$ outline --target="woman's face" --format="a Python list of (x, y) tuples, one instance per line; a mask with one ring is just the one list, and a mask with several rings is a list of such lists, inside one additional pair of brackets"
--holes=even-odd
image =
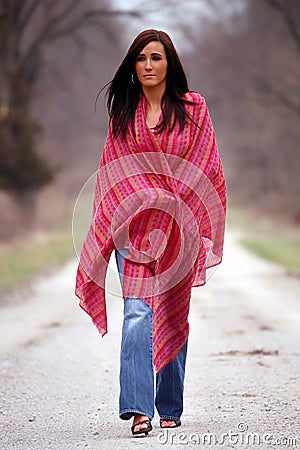
[(141, 52), (137, 57), (135, 65), (136, 74), (138, 79), (144, 88), (153, 88), (161, 85), (165, 87), (166, 82), (167, 66), (167, 59), (164, 47), (159, 41), (152, 41), (145, 46)]

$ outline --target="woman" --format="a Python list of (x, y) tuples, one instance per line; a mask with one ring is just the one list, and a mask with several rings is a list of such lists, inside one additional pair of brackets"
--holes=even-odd
[[(102, 335), (107, 332), (105, 297), (105, 276), (111, 252), (115, 249), (124, 302), (124, 318), (122, 335), (120, 375), (120, 418), (127, 421), (133, 416), (132, 434), (148, 434), (152, 429), (151, 421), (156, 407), (162, 428), (179, 426), (183, 407), (184, 376), (189, 328), (188, 321), (191, 287), (205, 284), (205, 269), (221, 263), (225, 221), (225, 182), (214, 133), (206, 103), (200, 94), (189, 91), (185, 73), (171, 39), (164, 31), (147, 30), (137, 35), (108, 88), (108, 106), (110, 125), (98, 172), (94, 203), (93, 220), (82, 249), (76, 283), (76, 294), (80, 299), (80, 305), (90, 316)], [(156, 372), (155, 384), (153, 366)]]

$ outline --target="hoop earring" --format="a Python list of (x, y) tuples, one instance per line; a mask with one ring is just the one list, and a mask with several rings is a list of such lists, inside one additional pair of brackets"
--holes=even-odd
[(134, 73), (132, 73), (131, 78), (132, 83), (135, 85), (137, 85), (137, 83), (134, 78)]

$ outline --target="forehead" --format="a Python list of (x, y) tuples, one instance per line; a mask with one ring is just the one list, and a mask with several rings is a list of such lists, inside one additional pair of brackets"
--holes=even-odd
[(165, 54), (165, 50), (161, 42), (157, 41), (152, 41), (149, 43), (142, 49), (140, 53), (143, 54), (149, 54), (156, 53)]

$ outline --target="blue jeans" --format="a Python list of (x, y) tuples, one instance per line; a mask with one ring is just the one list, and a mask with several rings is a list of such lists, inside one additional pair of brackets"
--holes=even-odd
[[(119, 409), (120, 418), (127, 421), (136, 413), (144, 415), (152, 419), (154, 415), (154, 404), (160, 417), (169, 420), (179, 420), (183, 410), (183, 397), (187, 342), (174, 360), (159, 372), (156, 376), (156, 383), (154, 387), (154, 373), (152, 349), (152, 310), (142, 299), (134, 298), (124, 298), (124, 317), (122, 335), (120, 366), (120, 386)], [(124, 268), (124, 258), (120, 252), (116, 250), (116, 259), (121, 282)]]

